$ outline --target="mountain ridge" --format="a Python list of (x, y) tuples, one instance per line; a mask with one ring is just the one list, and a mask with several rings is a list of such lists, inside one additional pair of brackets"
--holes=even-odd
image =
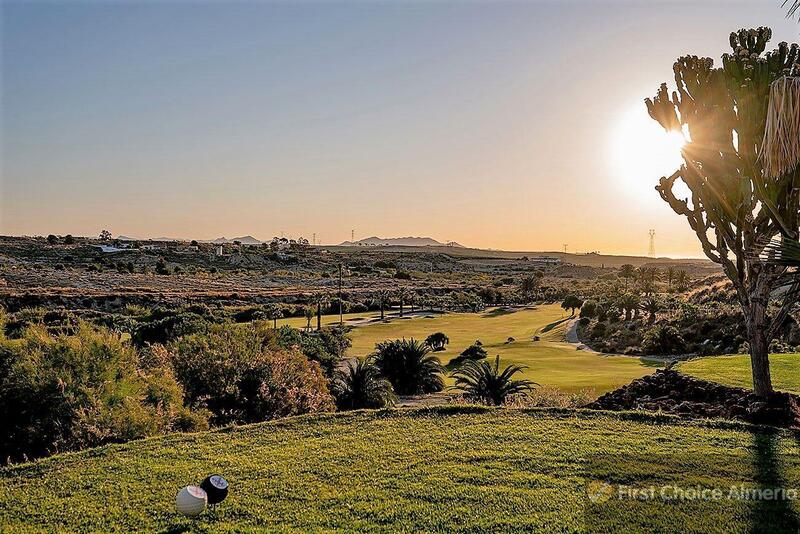
[(445, 246), (461, 248), (466, 248), (457, 242), (451, 241), (444, 243), (429, 237), (421, 237), (413, 236), (390, 238), (382, 238), (375, 236), (353, 241), (344, 241), (338, 246)]

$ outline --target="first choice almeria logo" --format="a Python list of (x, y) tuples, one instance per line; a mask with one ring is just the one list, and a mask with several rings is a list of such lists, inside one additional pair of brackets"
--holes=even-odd
[(637, 487), (621, 485), (615, 485), (602, 481), (593, 481), (588, 483), (586, 488), (587, 496), (592, 503), (602, 504), (613, 498), (619, 500), (630, 500), (647, 501), (651, 500), (670, 501), (698, 501), (735, 500), (758, 501), (792, 501), (800, 499), (800, 490), (793, 488), (784, 488), (752, 487), (743, 485), (735, 485), (724, 487), (681, 486), (673, 484), (658, 486)]
[(593, 481), (587, 485), (587, 495), (590, 501), (594, 503), (603, 503), (609, 500), (614, 495), (614, 487), (610, 484), (600, 481)]

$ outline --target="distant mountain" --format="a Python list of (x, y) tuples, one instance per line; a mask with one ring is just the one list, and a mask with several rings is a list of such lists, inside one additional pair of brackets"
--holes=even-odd
[[(230, 239), (223, 236), (212, 240), (196, 240), (203, 243), (223, 244), (237, 241), (243, 244), (254, 245), (260, 244), (263, 242), (248, 234), (247, 236), (237, 237)], [(140, 238), (121, 235), (116, 238), (121, 241), (163, 241), (187, 242), (192, 241), (189, 239), (164, 237), (146, 238)]]
[(443, 243), (429, 237), (411, 237), (389, 238), (381, 238), (373, 236), (374, 237), (365, 238), (354, 242), (346, 241), (340, 244), (340, 246), (431, 246), (447, 246), (451, 247), (464, 248), (463, 245), (453, 241)]
[(123, 235), (119, 235), (116, 239), (122, 241), (157, 241), (162, 242), (185, 241), (189, 241), (179, 238), (162, 237), (148, 238), (143, 238), (131, 237)]
[(232, 243), (237, 241), (243, 244), (260, 244), (263, 242), (247, 234), (247, 236), (237, 237), (230, 239), (223, 236), (218, 238), (209, 242), (216, 244)]

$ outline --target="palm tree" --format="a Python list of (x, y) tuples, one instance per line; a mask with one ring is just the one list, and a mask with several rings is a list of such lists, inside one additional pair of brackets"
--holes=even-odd
[(684, 270), (678, 270), (676, 273), (676, 283), (677, 289), (681, 290), (685, 290), (688, 286), (689, 277), (687, 272)]
[(638, 296), (630, 293), (626, 293), (619, 298), (616, 305), (625, 313), (625, 320), (630, 321), (636, 314), (639, 308), (640, 301)]
[(267, 305), (266, 314), (269, 319), (273, 321), (273, 328), (277, 330), (277, 319), (283, 317), (282, 311), (280, 307), (276, 304)]
[(658, 274), (659, 272), (657, 268), (642, 266), (638, 270), (639, 283), (642, 291), (645, 295), (649, 295), (655, 291), (655, 282), (658, 278)]
[(398, 395), (411, 395), (438, 392), (444, 388), (443, 369), (440, 360), (431, 354), (431, 349), (423, 343), (412, 338), (378, 343), (374, 355), (374, 360), (382, 375), (389, 380)]
[(398, 291), (398, 295), (400, 307), (399, 316), (403, 318), (404, 312), (404, 304), (405, 298), (407, 294), (407, 289), (404, 287), (400, 287)]
[(650, 314), (648, 320), (649, 324), (653, 324), (656, 319), (656, 313), (661, 310), (661, 305), (659, 301), (654, 297), (647, 297), (642, 303), (642, 309)]
[(385, 306), (389, 301), (390, 297), (390, 293), (386, 290), (381, 290), (378, 294), (380, 305), (380, 317), (383, 322), (385, 315)]
[(631, 278), (635, 277), (636, 273), (634, 265), (629, 264), (625, 264), (621, 266), (619, 274), (620, 277), (624, 278), (625, 282), (625, 288), (627, 292), (628, 280)]
[(321, 331), (321, 323), (322, 307), (323, 303), (326, 299), (326, 296), (323, 294), (318, 294), (316, 298), (317, 303), (316, 307), (317, 327), (317, 331)]
[(340, 410), (347, 410), (367, 408), (380, 408), (395, 405), (396, 399), (390, 382), (381, 376), (380, 370), (375, 364), (373, 358), (368, 358), (362, 361), (358, 359), (349, 361), (346, 368), (337, 370), (334, 375), (331, 385), (332, 392), (336, 400), (337, 406)]
[[(800, 0), (791, 0), (791, 5), (790, 6), (788, 12), (787, 17), (792, 17), (800, 8)], [(790, 3), (790, 0), (784, 0), (781, 7), (784, 7)]]
[(668, 289), (670, 292), (672, 288), (672, 284), (676, 277), (677, 272), (675, 268), (670, 266), (666, 270), (666, 276), (668, 283)]
[(518, 365), (510, 365), (501, 371), (499, 370), (500, 358), (498, 354), (493, 364), (486, 361), (467, 360), (463, 365), (450, 375), (456, 380), (454, 388), (462, 391), (465, 397), (487, 404), (498, 406), (502, 405), (511, 396), (526, 393), (539, 384), (526, 379), (514, 380), (513, 376), (526, 368)]
[(520, 292), (528, 303), (533, 300), (540, 286), (541, 280), (541, 273), (537, 271), (534, 275), (527, 276), (520, 281)]

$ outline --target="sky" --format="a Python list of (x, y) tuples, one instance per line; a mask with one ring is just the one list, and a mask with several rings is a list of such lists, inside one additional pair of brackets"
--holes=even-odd
[(653, 95), (661, 82), (671, 82), (673, 60), (685, 53), (718, 58), (727, 50), (730, 30), (765, 25), (773, 27), (773, 43), (798, 41), (800, 23), (786, 19), (779, 0), (706, 1), (398, 2), (353, 2), (73, 2), (2, 2), (0, 233), (8, 235), (97, 235), (102, 230), (142, 238), (163, 236), (204, 239), (250, 235), (263, 239), (282, 234), (330, 243), (365, 237), (428, 236), (469, 246), (511, 250), (559, 250), (646, 255), (649, 229), (654, 229), (658, 256), (700, 257), (700, 249), (686, 222), (661, 201), (653, 186), (680, 163), (676, 148), (660, 144), (662, 133), (647, 116), (642, 99)]

